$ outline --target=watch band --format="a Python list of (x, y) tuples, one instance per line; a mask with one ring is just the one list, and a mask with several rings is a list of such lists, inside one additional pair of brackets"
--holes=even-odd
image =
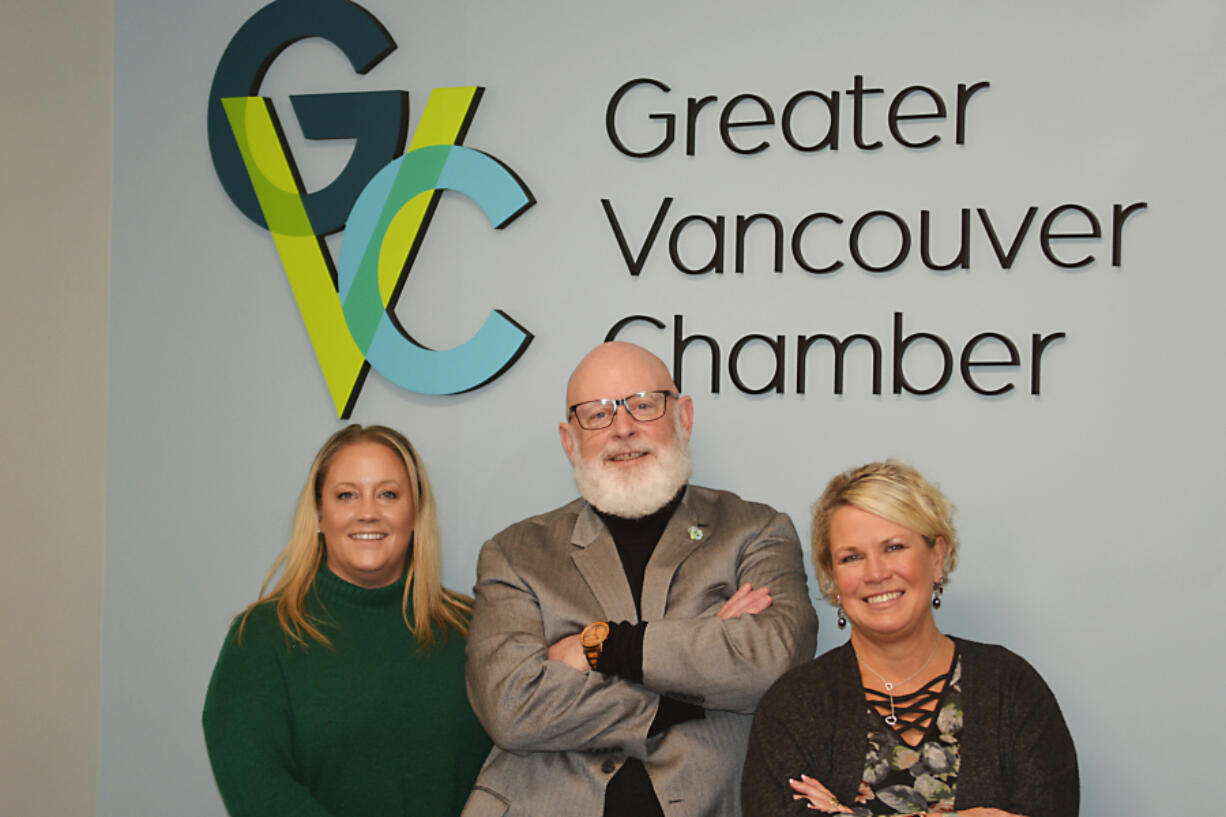
[(610, 630), (607, 622), (600, 621), (589, 624), (580, 634), (580, 643), (591, 669), (595, 670), (605, 642)]

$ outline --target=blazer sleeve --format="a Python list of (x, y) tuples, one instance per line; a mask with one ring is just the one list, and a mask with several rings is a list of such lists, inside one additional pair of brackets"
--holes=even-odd
[(818, 618), (809, 599), (799, 540), (789, 516), (761, 506), (749, 506), (766, 510), (743, 536), (735, 556), (737, 587), (749, 581), (754, 588), (769, 587), (773, 604), (765, 611), (726, 621), (713, 614), (691, 619), (666, 619), (650, 622), (645, 631), (643, 653), (643, 678), (645, 687), (667, 696), (699, 704), (705, 708), (751, 713), (766, 690), (789, 668), (814, 656)]
[(601, 750), (620, 750), (633, 757), (645, 758), (647, 734), (658, 705), (659, 695), (615, 677), (593, 672), (581, 672), (559, 662), (548, 660), (542, 613), (535, 590), (519, 576), (497, 537), (485, 544), (479, 556), (473, 615), (468, 637), (466, 676), (470, 703), (495, 745), (512, 752)]
[(232, 628), (218, 659), (207, 691), (202, 719), (207, 749), (217, 786), (231, 817), (265, 817), (272, 814), (292, 814), (298, 817), (331, 817), (298, 778), (292, 743), (293, 717), (274, 643), (275, 636), (259, 633), (254, 614), (250, 619), (242, 644), (236, 642), (236, 627)]

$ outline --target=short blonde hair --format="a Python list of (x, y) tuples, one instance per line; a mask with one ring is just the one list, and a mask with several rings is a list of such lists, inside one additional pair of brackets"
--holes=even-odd
[[(440, 540), (436, 503), (426, 471), (414, 448), (403, 434), (386, 426), (352, 424), (334, 433), (317, 452), (297, 502), (288, 543), (275, 560), (261, 588), (259, 598), (242, 613), (238, 634), (239, 640), (251, 611), (265, 603), (275, 603), (279, 623), (288, 637), (305, 646), (307, 638), (329, 646), (330, 642), (306, 611), (306, 599), (313, 589), (315, 577), (324, 560), (325, 544), (318, 528), (320, 500), (327, 473), (338, 451), (358, 442), (372, 442), (385, 446), (400, 456), (409, 480), (409, 495), (414, 498), (414, 520), (402, 610), (406, 625), (422, 647), (430, 647), (439, 633), (445, 638), (448, 627), (466, 635), (473, 599), (442, 587)], [(279, 571), (280, 575), (272, 589), (268, 589)], [(409, 616), (410, 600), (413, 614)]]
[(821, 592), (831, 604), (836, 604), (837, 592), (833, 576), (830, 536), (830, 524), (834, 513), (841, 507), (849, 505), (915, 531), (932, 547), (940, 537), (947, 543), (942, 572), (946, 579), (957, 565), (958, 541), (952, 519), (955, 507), (945, 495), (911, 466), (896, 459), (869, 464), (846, 471), (831, 479), (822, 495), (813, 506), (812, 533), (812, 558)]

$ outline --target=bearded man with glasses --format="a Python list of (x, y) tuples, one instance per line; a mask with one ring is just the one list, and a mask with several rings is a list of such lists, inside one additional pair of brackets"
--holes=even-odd
[(582, 360), (569, 380), (560, 435), (582, 499), (512, 526), (483, 545), (467, 650), (467, 679), (472, 707), (496, 744), (463, 811), (466, 817), (489, 815), (648, 817), (655, 815), (739, 815), (740, 776), (752, 714), (760, 697), (780, 674), (814, 654), (817, 622), (808, 594), (798, 537), (788, 516), (733, 494), (688, 484), (691, 472), (688, 444), (695, 410), (690, 396), (680, 396), (664, 363), (640, 346), (614, 341), (597, 347)]

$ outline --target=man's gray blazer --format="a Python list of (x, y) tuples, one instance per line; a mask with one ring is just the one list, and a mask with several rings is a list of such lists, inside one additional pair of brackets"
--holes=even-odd
[[(690, 485), (647, 565), (641, 596), (642, 618), (648, 622), (643, 643), (643, 685), (595, 672), (582, 672), (547, 658), (547, 646), (597, 620), (638, 622), (635, 603), (612, 537), (590, 505), (582, 500), (511, 526), (484, 545), (479, 558), (475, 608), (467, 645), (467, 683), (472, 706), (496, 745), (479, 776), (463, 816), (600, 817), (608, 781), (629, 756), (643, 760), (666, 817), (739, 816), (739, 783), (752, 712), (763, 693), (784, 671), (814, 655), (817, 623), (808, 595), (799, 542), (790, 518), (765, 505), (747, 502), (733, 494)], [(744, 582), (770, 590), (773, 603), (765, 612), (724, 621), (715, 613)], [(661, 694), (705, 707), (705, 718), (684, 722), (648, 739)]]

